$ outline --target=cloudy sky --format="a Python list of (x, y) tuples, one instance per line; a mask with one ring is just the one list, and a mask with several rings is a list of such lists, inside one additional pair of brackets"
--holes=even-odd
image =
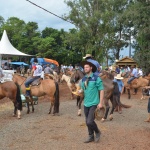
[[(30, 21), (37, 22), (40, 30), (42, 30), (46, 27), (51, 27), (59, 30), (62, 29), (69, 31), (67, 30), (76, 27), (70, 23), (63, 20), (53, 15), (48, 13), (25, 0), (0, 0), (0, 15), (6, 20), (10, 17), (17, 17), (20, 19), (25, 21), (26, 23)], [(68, 13), (69, 12), (69, 8), (67, 6), (64, 2), (64, 0), (29, 0), (32, 2), (38, 5), (59, 16), (61, 16)], [(120, 53), (121, 57), (127, 56), (129, 52), (128, 48), (126, 49), (125, 49)]]
[[(70, 23), (62, 20), (63, 19), (58, 18), (53, 15), (48, 13), (41, 9), (33, 5), (27, 1), (25, 0), (0, 0), (0, 15), (6, 20), (10, 17), (17, 17), (20, 19), (26, 21), (24, 22), (34, 21), (32, 22), (37, 22), (40, 30), (42, 30), (46, 27), (51, 27), (56, 29), (60, 29), (62, 28), (67, 31), (69, 29), (74, 27), (75, 26)], [(64, 2), (64, 0), (29, 0), (32, 2), (38, 5), (59, 16), (61, 16), (68, 13), (69, 12), (69, 8), (67, 6)]]

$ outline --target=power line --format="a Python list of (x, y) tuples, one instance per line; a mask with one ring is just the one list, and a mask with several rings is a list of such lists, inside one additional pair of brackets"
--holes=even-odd
[(66, 19), (55, 14), (51, 12), (40, 6), (34, 3), (29, 0), (25, 0), (27, 1), (33, 5), (35, 5), (35, 6), (40, 8), (41, 9), (42, 9), (47, 12), (61, 19), (74, 25), (76, 25), (70, 21), (66, 20)]

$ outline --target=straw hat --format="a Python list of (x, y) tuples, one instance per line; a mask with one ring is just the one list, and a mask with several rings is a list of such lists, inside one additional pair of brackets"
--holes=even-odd
[(92, 71), (93, 73), (96, 72), (97, 68), (94, 64), (88, 61), (82, 61), (81, 63), (81, 67), (84, 68), (84, 65), (88, 64), (88, 65), (92, 67)]
[(104, 117), (105, 109), (103, 106), (102, 108), (98, 109), (98, 107), (95, 111), (95, 118), (98, 120), (100, 120)]
[(124, 78), (120, 76), (122, 75), (120, 74), (116, 74), (118, 75), (113, 78), (121, 80)]
[(90, 54), (85, 54), (87, 55), (82, 58), (85, 59), (89, 57), (93, 58), (92, 57), (92, 55)]

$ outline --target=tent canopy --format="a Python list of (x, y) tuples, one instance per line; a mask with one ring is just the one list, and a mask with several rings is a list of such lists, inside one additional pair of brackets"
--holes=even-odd
[(17, 65), (29, 66), (29, 65), (23, 62), (11, 62), (8, 64)]
[(4, 55), (19, 56), (33, 56), (31, 55), (26, 54), (22, 52), (21, 52), (15, 48), (13, 46), (10, 42), (7, 35), (6, 31), (4, 30), (1, 40), (0, 45), (0, 55)]
[(56, 65), (57, 66), (59, 66), (59, 64), (56, 60), (45, 58), (44, 59), (45, 61)]
[[(36, 58), (38, 59), (38, 63), (42, 65), (49, 64), (50, 63), (51, 64), (55, 64), (53, 65), (59, 66), (59, 64), (56, 60), (45, 58)], [(30, 64), (31, 63), (32, 64), (34, 60), (34, 58), (31, 58)]]

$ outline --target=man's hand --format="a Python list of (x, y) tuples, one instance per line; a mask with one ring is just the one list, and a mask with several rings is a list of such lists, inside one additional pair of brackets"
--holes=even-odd
[(100, 102), (97, 106), (98, 109), (102, 108), (103, 106)]

